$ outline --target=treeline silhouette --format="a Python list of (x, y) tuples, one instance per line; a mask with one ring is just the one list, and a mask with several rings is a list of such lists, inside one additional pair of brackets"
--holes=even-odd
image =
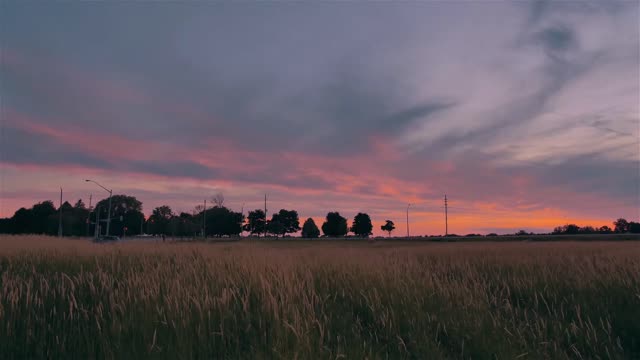
[[(298, 211), (284, 209), (272, 214), (271, 219), (267, 219), (262, 209), (250, 210), (246, 216), (242, 213), (232, 211), (223, 205), (223, 197), (214, 198), (215, 205), (205, 210), (203, 205), (196, 206), (192, 212), (175, 213), (168, 205), (156, 207), (147, 219), (142, 212), (142, 202), (133, 196), (121, 195), (113, 195), (111, 201), (110, 235), (122, 236), (147, 234), (186, 237), (206, 236), (211, 237), (238, 236), (244, 232), (254, 236), (269, 236), (284, 237), (301, 231), (301, 237), (312, 238), (320, 237), (321, 231), (327, 237), (343, 237), (350, 233), (360, 237), (369, 237), (372, 233), (373, 228), (370, 216), (365, 213), (357, 213), (349, 227), (346, 219), (337, 212), (329, 212), (320, 228), (316, 224), (312, 218), (308, 218), (300, 228)], [(63, 236), (97, 236), (106, 234), (106, 224), (109, 217), (109, 198), (100, 201), (91, 209), (80, 199), (73, 205), (65, 201), (59, 209), (49, 200), (37, 203), (30, 208), (19, 208), (11, 218), (0, 219), (0, 233), (11, 234), (42, 234), (55, 235), (59, 233), (60, 226)], [(598, 228), (590, 226), (581, 227), (572, 223), (556, 227), (551, 234), (598, 234), (621, 233), (640, 233), (640, 223), (621, 218), (613, 222), (613, 228), (605, 225)], [(387, 219), (380, 229), (390, 236), (395, 227), (393, 221)], [(529, 234), (523, 230), (515, 235)]]
[[(271, 236), (282, 237), (301, 231), (301, 236), (312, 238), (320, 236), (320, 230), (312, 218), (307, 218), (301, 229), (297, 211), (284, 209), (272, 214), (271, 219), (267, 219), (263, 210), (259, 209), (249, 211), (246, 217), (241, 213), (233, 211), (224, 206), (222, 197), (214, 198), (215, 205), (205, 210), (203, 205), (196, 206), (192, 212), (174, 213), (170, 206), (165, 205), (154, 208), (150, 216), (145, 219), (142, 209), (142, 202), (132, 196), (122, 195), (113, 195), (111, 201), (111, 212), (108, 211), (109, 202), (108, 198), (100, 201), (91, 209), (80, 199), (73, 205), (65, 201), (60, 208), (56, 208), (53, 202), (49, 200), (37, 203), (30, 208), (19, 208), (11, 218), (0, 219), (0, 233), (13, 234), (42, 234), (55, 235), (59, 233), (60, 227), (63, 236), (93, 236), (106, 235), (106, 223), (110, 217), (110, 235), (122, 236), (147, 234), (186, 237), (207, 235), (212, 237), (237, 236), (244, 232), (257, 236)], [(372, 224), (369, 215), (361, 213), (357, 214), (351, 227), (347, 228), (347, 220), (337, 212), (329, 212), (322, 226), (322, 231), (326, 236), (339, 237), (351, 232), (358, 236), (367, 237), (372, 234)]]
[(620, 218), (613, 222), (614, 228), (605, 225), (598, 228), (591, 226), (587, 226), (581, 227), (575, 224), (568, 224), (554, 228), (552, 234), (600, 234), (623, 233), (640, 233), (640, 222), (627, 221), (625, 218)]

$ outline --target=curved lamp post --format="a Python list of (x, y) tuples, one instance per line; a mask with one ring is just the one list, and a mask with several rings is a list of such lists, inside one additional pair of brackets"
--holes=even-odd
[(107, 222), (106, 235), (109, 236), (110, 232), (111, 210), (111, 206), (112, 190), (108, 189), (97, 182), (93, 180), (87, 179), (85, 179), (85, 182), (92, 182), (94, 183), (109, 193), (108, 214)]

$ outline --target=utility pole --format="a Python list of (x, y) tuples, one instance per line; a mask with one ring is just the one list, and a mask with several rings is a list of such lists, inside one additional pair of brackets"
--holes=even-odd
[(92, 206), (92, 194), (90, 194), (89, 208), (89, 212), (87, 220), (87, 225), (86, 234), (87, 238), (89, 236), (90, 228), (90, 221)]
[(407, 234), (407, 238), (411, 237), (410, 236), (409, 225), (409, 207), (411, 206), (410, 202), (407, 206), (406, 215), (406, 220)]
[(267, 196), (265, 193), (264, 202), (264, 209), (265, 217), (264, 232), (264, 236), (266, 239), (267, 233)]
[(206, 198), (204, 201), (203, 222), (203, 238), (207, 239), (206, 238), (206, 212), (207, 208), (206, 203)]
[(64, 189), (60, 188), (60, 200), (59, 217), (59, 221), (58, 236), (61, 237), (62, 237), (62, 206), (63, 190)]
[(96, 212), (95, 229), (95, 237), (96, 239), (99, 237), (100, 233), (100, 225), (99, 218), (100, 208), (98, 205), (96, 208)]
[(108, 189), (97, 182), (93, 180), (87, 179), (85, 179), (85, 182), (92, 182), (102, 188), (109, 193), (108, 210), (107, 227), (106, 231), (106, 235), (109, 236), (110, 230), (111, 213), (112, 197), (112, 189)]
[(445, 211), (445, 236), (449, 235), (448, 234), (448, 202), (446, 194), (445, 195), (444, 199)]

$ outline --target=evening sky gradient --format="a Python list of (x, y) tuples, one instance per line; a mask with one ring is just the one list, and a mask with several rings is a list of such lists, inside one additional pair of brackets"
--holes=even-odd
[(393, 220), (403, 235), (407, 203), (413, 203), (410, 212), (412, 234), (444, 233), (443, 194), (451, 199), (449, 230), (456, 233), (480, 232), (545, 231), (568, 222), (594, 226), (609, 225), (616, 218), (640, 219), (639, 66), (639, 2), (327, 2), (305, 3), (283, 2), (163, 2), (143, 3), (125, 2), (45, 3), (5, 1), (0, 3), (0, 116), (1, 216), (10, 216), (20, 207), (56, 197), (61, 185), (68, 201), (105, 198), (105, 192), (82, 179), (91, 177), (118, 192), (139, 197), (148, 216), (154, 206), (167, 204), (177, 211), (189, 211), (219, 191), (233, 210), (261, 208), (264, 194), (269, 194), (269, 212), (296, 208), (302, 218), (313, 217), (317, 220), (335, 209), (351, 220), (360, 211), (371, 214), (377, 235), (385, 219)]

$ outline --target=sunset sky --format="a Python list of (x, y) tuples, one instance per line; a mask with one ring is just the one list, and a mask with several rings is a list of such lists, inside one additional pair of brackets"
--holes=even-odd
[(154, 207), (168, 203), (175, 211), (190, 211), (217, 192), (223, 192), (228, 207), (236, 211), (262, 208), (264, 193), (269, 194), (268, 210), (297, 209), (302, 220), (312, 216), (319, 222), (328, 211), (338, 211), (350, 221), (358, 211), (372, 215), (375, 235), (386, 218), (395, 221), (398, 235), (405, 234), (406, 203), (410, 203), (411, 234), (444, 234), (443, 194), (450, 198), (449, 233), (548, 231), (570, 221), (579, 225), (610, 225), (615, 218), (640, 219), (640, 73), (639, 6), (637, 1), (611, 3), (482, 1), (478, 2), (321, 3), (127, 2), (46, 3), (4, 1), (0, 2), (0, 217), (10, 217), (18, 208), (48, 199), (57, 201), (62, 186), (67, 201), (104, 199), (106, 192), (82, 179), (91, 178), (121, 194), (137, 196), (148, 215)]

